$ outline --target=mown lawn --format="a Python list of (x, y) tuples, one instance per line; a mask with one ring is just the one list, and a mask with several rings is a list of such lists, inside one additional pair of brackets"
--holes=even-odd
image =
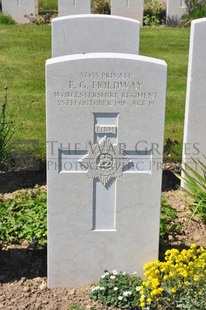
[(141, 32), (140, 49), (141, 56), (142, 55), (153, 57), (165, 60), (168, 66), (168, 76), (167, 93), (166, 110), (165, 143), (169, 138), (173, 141), (177, 140), (178, 144), (172, 149), (174, 157), (176, 153), (181, 156), (183, 134), (185, 103), (186, 91), (187, 73), (188, 63), (189, 41), (190, 29), (170, 28), (164, 28), (157, 28), (153, 29), (147, 28), (143, 28)]
[[(3, 101), (4, 95), (4, 85), (8, 85), (9, 89), (9, 104), (8, 115), (11, 120), (22, 124), (15, 137), (17, 139), (35, 139), (39, 140), (40, 149), (36, 152), (44, 158), (46, 141), (45, 132), (45, 60), (51, 57), (51, 26), (22, 25), (0, 25), (0, 100)], [(166, 119), (165, 142), (169, 137), (172, 141), (176, 139), (179, 144), (174, 151), (181, 155), (182, 137), (183, 132), (184, 112), (186, 85), (188, 56), (189, 38), (189, 29), (167, 28), (141, 28), (140, 50), (140, 54), (165, 60), (168, 65), (168, 81), (167, 96)]]

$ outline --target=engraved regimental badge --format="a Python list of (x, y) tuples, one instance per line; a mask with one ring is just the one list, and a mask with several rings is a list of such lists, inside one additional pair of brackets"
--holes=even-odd
[(87, 169), (87, 178), (98, 178), (101, 183), (105, 186), (107, 186), (110, 180), (122, 177), (123, 173), (123, 167), (128, 164), (129, 161), (126, 155), (123, 154), (123, 148), (122, 144), (112, 144), (110, 140), (106, 136), (97, 143), (88, 142), (86, 146), (87, 154), (78, 161)]

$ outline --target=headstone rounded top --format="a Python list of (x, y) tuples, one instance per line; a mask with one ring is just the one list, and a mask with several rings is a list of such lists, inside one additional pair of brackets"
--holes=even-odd
[(97, 14), (79, 14), (75, 15), (70, 15), (58, 17), (52, 19), (52, 23), (59, 21), (63, 21), (71, 19), (77, 19), (81, 18), (81, 19), (85, 18), (94, 19), (99, 19), (97, 18), (104, 20), (113, 19), (117, 19), (117, 20), (121, 19), (123, 21), (127, 21), (135, 23), (139, 25), (140, 23), (139, 21), (131, 18), (120, 16), (115, 15)]
[(133, 60), (137, 60), (137, 61), (150, 63), (159, 64), (167, 66), (166, 62), (163, 60), (150, 57), (146, 57), (144, 56), (131, 54), (119, 53), (86, 53), (88, 54), (83, 54), (67, 55), (59, 57), (55, 57), (47, 60), (46, 63), (47, 65), (60, 62), (65, 62), (69, 61), (78, 60), (93, 59), (91, 60), (97, 59), (101, 59), (101, 60), (110, 58), (111, 59), (118, 59)]
[(107, 52), (120, 53), (139, 54), (139, 43), (140, 23), (136, 20), (124, 17), (99, 14), (81, 14), (77, 15), (71, 15), (52, 19), (52, 57), (56, 57), (73, 54)]

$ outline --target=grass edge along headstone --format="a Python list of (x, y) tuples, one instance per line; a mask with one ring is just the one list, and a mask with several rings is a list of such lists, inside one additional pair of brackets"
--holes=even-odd
[(140, 23), (136, 20), (117, 16), (112, 16), (100, 14), (83, 14), (81, 15), (77, 15), (55, 18), (52, 21), (52, 57), (57, 57), (65, 55), (77, 54), (93, 52), (117, 52), (133, 54), (139, 54)]
[(2, 13), (7, 16), (7, 15), (12, 17), (15, 21), (16, 22), (22, 24), (30, 23), (30, 22), (29, 18), (26, 18), (25, 15), (31, 15), (34, 17), (38, 15), (38, 0), (2, 0)]
[(137, 271), (139, 275), (143, 275), (143, 264), (158, 259), (160, 207), (161, 199), (162, 162), (164, 127), (167, 67), (164, 61), (136, 55), (109, 53), (90, 54), (65, 56), (51, 59), (46, 62), (47, 122), (47, 173), (48, 197), (48, 287), (80, 287), (97, 281), (105, 269), (112, 270), (116, 269), (131, 273)]
[[(184, 167), (185, 163), (192, 167), (198, 171), (198, 166), (194, 163), (192, 159), (199, 160), (205, 164), (206, 164), (206, 141), (204, 137), (206, 130), (206, 104), (205, 100), (206, 96), (206, 60), (205, 56), (206, 44), (206, 18), (200, 18), (202, 19), (193, 20), (191, 26), (189, 54), (188, 66), (187, 89), (186, 96), (185, 117), (184, 126), (183, 149), (182, 162)], [(181, 174), (184, 178), (184, 173)], [(183, 181), (181, 186), (184, 186)]]
[(63, 16), (81, 14), (90, 14), (91, 12), (91, 0), (58, 0), (58, 15), (59, 17)]

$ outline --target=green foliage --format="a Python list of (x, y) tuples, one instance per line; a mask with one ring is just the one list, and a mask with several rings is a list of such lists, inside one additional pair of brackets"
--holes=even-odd
[[(175, 139), (170, 138), (172, 137), (168, 137), (165, 142), (164, 145), (164, 157), (166, 158), (171, 157), (172, 154), (174, 157), (174, 154), (177, 155), (179, 154), (176, 152), (176, 146), (180, 145), (179, 144), (177, 140)], [(175, 132), (175, 130), (172, 131)]]
[(206, 224), (206, 165), (204, 165), (201, 161), (193, 160), (194, 164), (195, 164), (195, 168), (194, 168), (187, 164), (184, 164), (185, 168), (182, 168), (183, 174), (183, 176), (176, 175), (184, 184), (184, 186), (180, 187), (181, 191), (187, 195), (183, 197), (188, 204), (189, 204), (191, 212), (192, 212), (191, 218), (195, 215), (201, 216), (204, 223)]
[(190, 26), (192, 20), (202, 18), (206, 16), (206, 0), (185, 0), (185, 4), (187, 5), (187, 13), (183, 18), (179, 25), (179, 26), (184, 27)]
[(156, 27), (160, 25), (165, 24), (166, 16), (166, 7), (165, 3), (160, 2), (157, 0), (153, 0), (155, 1), (147, 2), (144, 6), (144, 24), (145, 26)]
[(16, 125), (12, 122), (10, 120), (10, 123), (7, 119), (6, 111), (8, 102), (8, 88), (9, 87), (5, 86), (5, 93), (4, 100), (1, 106), (0, 123), (0, 165), (5, 163), (8, 161), (9, 155), (11, 151), (12, 146), (11, 145), (11, 139), (17, 130), (18, 126)]
[(173, 234), (178, 230), (181, 228), (180, 223), (175, 222), (176, 217), (176, 213), (174, 209), (168, 204), (167, 198), (163, 195), (162, 196), (161, 214), (160, 217), (160, 237), (165, 240), (167, 239), (169, 235)]
[(0, 199), (0, 244), (21, 243), (23, 241), (27, 241), (31, 246), (36, 247), (42, 247), (46, 245), (47, 241), (46, 237), (47, 233), (46, 222), (46, 193), (41, 191), (37, 185), (34, 190), (30, 190), (21, 192), (16, 195), (15, 198), (4, 200), (1, 196)]
[(11, 16), (6, 16), (1, 13), (0, 14), (0, 24), (11, 25), (15, 24), (15, 22)]
[(148, 278), (142, 283), (140, 291), (141, 296), (140, 298), (142, 307), (148, 306), (152, 307), (149, 309), (179, 310), (177, 309), (201, 310), (206, 309), (206, 254), (206, 250), (202, 247), (198, 248), (194, 243), (188, 250), (185, 249), (181, 251), (174, 249), (166, 251), (165, 256), (165, 261), (162, 262), (158, 261), (148, 263), (144, 266), (145, 272), (144, 276)]
[(89, 294), (90, 298), (98, 301), (104, 305), (109, 307), (112, 306), (117, 307), (123, 309), (138, 309), (140, 295), (139, 297), (139, 291), (142, 280), (136, 276), (127, 274), (124, 272), (118, 272), (115, 270), (111, 272), (105, 271), (100, 280), (97, 286), (93, 286)]
[(94, 14), (107, 14), (109, 15), (111, 10), (110, 5), (110, 4), (109, 0), (92, 0), (91, 12)]

